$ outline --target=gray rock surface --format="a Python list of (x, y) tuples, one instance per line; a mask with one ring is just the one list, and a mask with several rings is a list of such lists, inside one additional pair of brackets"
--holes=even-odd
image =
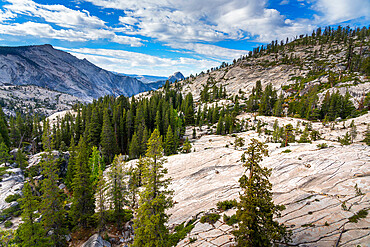
[(96, 66), (85, 59), (81, 60), (66, 52), (54, 49), (51, 45), (41, 45), (39, 46), (0, 47), (0, 85), (8, 84), (13, 85), (34, 85), (73, 95), (86, 101), (91, 101), (95, 98), (109, 94), (117, 96), (121, 95), (129, 96), (152, 89), (137, 79), (112, 73)]
[(103, 240), (101, 236), (99, 234), (95, 234), (89, 238), (85, 243), (80, 246), (83, 247), (111, 247), (111, 244), (107, 241)]
[[(287, 206), (278, 220), (286, 225), (293, 231), (292, 244), (296, 246), (334, 246), (338, 240), (340, 246), (355, 246), (359, 243), (362, 247), (370, 242), (370, 216), (360, 220), (356, 223), (350, 223), (348, 219), (361, 209), (370, 210), (370, 182), (368, 178), (370, 174), (370, 147), (360, 143), (344, 146), (330, 140), (340, 136), (342, 129), (338, 127), (334, 130), (323, 128), (322, 123), (314, 123), (312, 128), (323, 129), (323, 137), (329, 139), (304, 144), (292, 143), (289, 147), (280, 148), (278, 143), (268, 143), (270, 156), (265, 158), (262, 165), (273, 169), (270, 180), (273, 185), (273, 198), (275, 203)], [(192, 144), (196, 151), (188, 154), (181, 154), (168, 157), (168, 161), (165, 165), (168, 169), (168, 176), (173, 178), (171, 187), (174, 191), (174, 199), (176, 203), (173, 208), (169, 210), (170, 218), (169, 225), (175, 225), (184, 222), (201, 212), (216, 208), (216, 202), (224, 200), (238, 198), (240, 190), (238, 180), (244, 172), (240, 158), (243, 151), (234, 149), (231, 144), (236, 138), (229, 136), (206, 135), (194, 140)], [(230, 233), (230, 227), (221, 222), (211, 227), (198, 223), (189, 235), (178, 246), (230, 246), (233, 242)], [(369, 123), (369, 114), (353, 119), (361, 136), (365, 130), (366, 125), (362, 126), (363, 121)], [(246, 140), (246, 146), (251, 138), (266, 139), (264, 135), (259, 136), (253, 131), (236, 134)], [(331, 147), (323, 149), (317, 149), (316, 144), (327, 142)], [(290, 118), (281, 118), (281, 122), (291, 122)], [(356, 193), (356, 183), (362, 194)], [(291, 149), (291, 153), (281, 153), (287, 149)], [(274, 122), (274, 118), (264, 120)], [(192, 243), (189, 239), (198, 239)], [(343, 203), (348, 210), (342, 208)]]

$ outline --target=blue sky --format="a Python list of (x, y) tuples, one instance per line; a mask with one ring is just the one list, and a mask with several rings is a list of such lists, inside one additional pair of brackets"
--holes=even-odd
[(310, 33), (317, 27), (342, 25), (354, 27), (368, 26), (370, 22), (370, 0), (222, 0), (74, 0), (70, 1), (56, 0), (2, 0), (0, 4), (0, 45), (5, 46), (31, 45), (48, 43), (59, 49), (69, 52), (80, 58), (85, 58), (106, 70), (130, 74), (141, 74), (167, 76), (178, 70), (186, 76), (220, 65), (222, 61), (229, 62), (259, 45), (268, 43), (272, 40), (292, 38), (300, 34)]

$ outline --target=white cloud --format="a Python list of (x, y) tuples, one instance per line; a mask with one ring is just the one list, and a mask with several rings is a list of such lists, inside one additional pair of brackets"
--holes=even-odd
[[(106, 39), (116, 43), (138, 47), (143, 45), (140, 38), (116, 34), (116, 29), (106, 26), (105, 22), (95, 16), (91, 16), (89, 12), (85, 10), (78, 11), (70, 9), (62, 5), (45, 5), (39, 4), (31, 0), (7, 0), (8, 4), (2, 6), (7, 10), (4, 12), (0, 12), (0, 20), (6, 20), (13, 18), (17, 15), (24, 15), (44, 19), (45, 23), (34, 22), (30, 21), (23, 23), (5, 23), (0, 26), (0, 33), (21, 36), (26, 35), (30, 35), (43, 38), (49, 38), (73, 41), (84, 41)], [(54, 24), (61, 28), (56, 29), (50, 24)]]
[(17, 15), (8, 10), (4, 10), (6, 11), (0, 9), (0, 22), (8, 21), (9, 20), (14, 19)]
[[(274, 39), (279, 38), (284, 38), (285, 32), (296, 34), (307, 30), (303, 25), (298, 25), (288, 21), (285, 16), (281, 15), (277, 10), (266, 8), (267, 0), (251, 0), (247, 1), (243, 0), (189, 0), (185, 1), (171, 0), (164, 1), (160, 0), (144, 0), (140, 1), (132, 0), (86, 0), (98, 6), (109, 8), (120, 9), (124, 11), (125, 16), (121, 17), (121, 22), (126, 32), (135, 35), (137, 34), (153, 38), (166, 43), (177, 42), (191, 42), (193, 43), (216, 42), (229, 39), (238, 40), (257, 36), (258, 41), (269, 42)], [(135, 28), (129, 28), (130, 26), (135, 25)]]
[(192, 51), (196, 53), (197, 54), (204, 55), (208, 57), (211, 57), (219, 61), (226, 60), (232, 60), (232, 59), (240, 57), (241, 55), (245, 55), (248, 54), (248, 50), (239, 50), (224, 48), (219, 46), (206, 44), (196, 43), (170, 43), (169, 46), (176, 49), (183, 49)]
[[(103, 49), (96, 49), (84, 48), (74, 49), (59, 47), (54, 47), (69, 52), (77, 57), (81, 59), (86, 58), (91, 62), (105, 69), (112, 71), (129, 74), (146, 74), (162, 76), (168, 76), (174, 73), (174, 67), (185, 75), (194, 74), (202, 70), (204, 70), (221, 65), (218, 61), (203, 59), (196, 59), (183, 57), (175, 58), (164, 58), (141, 53), (127, 51), (123, 50)], [(194, 69), (194, 65), (198, 65), (196, 69)]]
[(364, 17), (368, 20), (370, 19), (370, 0), (334, 0), (336, 1), (330, 0), (317, 0), (313, 6), (314, 9), (321, 12), (323, 14), (316, 20), (322, 23), (329, 24), (335, 24), (359, 18)]
[(116, 43), (123, 44), (127, 44), (131, 46), (141, 46), (142, 44), (139, 38), (124, 36), (117, 35), (109, 30), (94, 30), (92, 29), (80, 31), (72, 29), (63, 29), (57, 30), (47, 23), (26, 22), (24, 23), (4, 24), (0, 24), (0, 34), (5, 34), (9, 35), (22, 36), (31, 35), (40, 38), (47, 38), (63, 40), (74, 42), (78, 41), (82, 42), (92, 40), (96, 40), (104, 38)]
[(55, 24), (61, 27), (67, 28), (78, 27), (95, 27), (100, 28), (105, 27), (105, 23), (96, 16), (92, 16), (86, 11), (79, 11), (70, 9), (62, 5), (44, 5), (36, 3), (31, 0), (7, 0), (10, 4), (3, 7), (14, 13), (19, 14), (43, 18), (46, 22)]
[(289, 0), (282, 0), (280, 3), (280, 5), (285, 5), (289, 4)]

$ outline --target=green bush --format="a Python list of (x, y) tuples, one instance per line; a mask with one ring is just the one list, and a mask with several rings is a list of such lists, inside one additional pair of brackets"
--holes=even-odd
[(316, 148), (322, 149), (326, 148), (329, 146), (325, 143), (323, 143), (315, 145), (318, 147)]
[(225, 211), (233, 208), (237, 206), (237, 202), (234, 198), (234, 200), (229, 200), (221, 201), (216, 204), (217, 205), (217, 209), (220, 210)]
[(176, 246), (179, 241), (185, 238), (188, 233), (194, 228), (194, 226), (193, 224), (195, 220), (194, 220), (190, 222), (185, 226), (184, 225), (185, 222), (175, 227), (175, 232), (171, 234), (170, 233), (169, 240), (172, 246)]
[(206, 223), (213, 224), (217, 222), (220, 218), (220, 215), (215, 213), (210, 213), (212, 214), (208, 214), (201, 217), (200, 222), (202, 223)]
[(4, 224), (5, 228), (9, 228), (13, 226), (13, 223), (10, 221), (6, 221)]
[(5, 200), (8, 204), (9, 203), (17, 200), (22, 197), (21, 196), (20, 194), (19, 194), (14, 194), (7, 196)]
[(282, 151), (282, 153), (288, 153), (293, 152), (289, 149), (285, 149), (287, 150)]
[(359, 219), (364, 218), (366, 218), (368, 214), (367, 210), (365, 209), (363, 209), (361, 210), (349, 218), (349, 222), (357, 223)]
[(231, 226), (239, 222), (238, 221), (238, 220), (235, 214), (230, 217), (225, 214), (223, 216), (223, 220), (227, 225)]

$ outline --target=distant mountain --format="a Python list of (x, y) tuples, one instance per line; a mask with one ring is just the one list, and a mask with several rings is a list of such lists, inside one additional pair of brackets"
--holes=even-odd
[(174, 74), (166, 78), (166, 77), (155, 76), (145, 75), (125, 74), (120, 74), (132, 77), (133, 77), (141, 81), (152, 89), (155, 90), (159, 88), (165, 84), (167, 80), (171, 83), (175, 82), (176, 80), (179, 81), (185, 79), (185, 78), (181, 72), (175, 72)]
[(0, 85), (34, 85), (73, 95), (87, 101), (91, 101), (95, 98), (109, 94), (118, 96), (119, 95), (131, 96), (144, 91), (152, 90), (153, 88), (135, 78), (130, 77), (113, 73), (98, 67), (85, 59), (81, 60), (66, 52), (55, 49), (50, 45), (38, 45), (36, 46), (6, 47), (0, 47)]
[(135, 78), (146, 84), (165, 80), (169, 79), (167, 77), (159, 76), (144, 75), (130, 74), (122, 74), (120, 75), (124, 75)]
[(149, 83), (146, 84), (151, 87), (154, 91), (155, 90), (159, 88), (165, 84), (167, 80), (171, 83), (185, 79), (185, 78), (181, 72), (175, 72), (175, 73), (164, 80), (160, 80), (155, 82)]

